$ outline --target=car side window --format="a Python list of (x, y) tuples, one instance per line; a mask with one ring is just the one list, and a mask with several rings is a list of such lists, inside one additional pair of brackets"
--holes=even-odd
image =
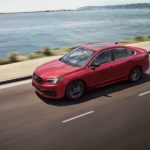
[(132, 50), (126, 49), (127, 57), (130, 56), (134, 55), (135, 52)]
[(116, 48), (112, 50), (114, 51), (113, 52), (114, 60), (116, 60), (121, 59), (127, 57), (127, 54), (126, 49), (122, 48)]
[(110, 62), (111, 60), (112, 62), (112, 53), (110, 49), (109, 51), (105, 51), (101, 53), (94, 59), (94, 64), (95, 62), (98, 66), (99, 65)]
[(113, 59), (116, 60), (128, 57), (134, 55), (135, 52), (132, 50), (127, 49), (123, 48), (117, 48), (113, 49)]

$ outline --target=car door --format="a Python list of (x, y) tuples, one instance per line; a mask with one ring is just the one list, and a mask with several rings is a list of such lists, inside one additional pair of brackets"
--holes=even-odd
[(129, 72), (131, 69), (133, 65), (132, 60), (133, 62), (132, 55), (134, 55), (133, 51), (128, 50), (124, 48), (115, 48), (112, 50), (113, 54), (113, 60), (111, 65), (112, 67), (113, 73), (114, 71), (112, 78), (114, 80), (119, 80), (124, 79), (128, 77)]
[[(94, 87), (99, 86), (105, 84), (113, 79), (111, 79), (112, 73), (113, 73), (111, 64), (112, 58), (112, 52), (111, 50), (107, 50), (102, 52), (97, 56), (96, 55), (96, 59), (95, 57), (94, 59), (90, 64), (88, 68), (89, 76), (89, 83), (90, 87)], [(97, 66), (93, 66), (94, 63), (98, 65)]]

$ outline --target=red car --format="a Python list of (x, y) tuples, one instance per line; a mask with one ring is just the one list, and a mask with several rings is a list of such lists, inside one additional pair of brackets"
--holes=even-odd
[(124, 80), (128, 80), (132, 82), (135, 82), (141, 79), (143, 72), (144, 74), (149, 67), (149, 56), (147, 51), (141, 48), (116, 44), (102, 43), (98, 42), (96, 43), (89, 43), (75, 48), (70, 52), (59, 59), (54, 60), (38, 67), (33, 74), (32, 81), (36, 91), (41, 95), (45, 97), (54, 99), (58, 99), (62, 98), (66, 96), (69, 99), (77, 99), (81, 97), (85, 91), (91, 89), (108, 85), (117, 82)]

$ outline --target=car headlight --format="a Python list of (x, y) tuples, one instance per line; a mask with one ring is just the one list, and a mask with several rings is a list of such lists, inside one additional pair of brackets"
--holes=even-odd
[(62, 77), (58, 77), (56, 78), (49, 78), (45, 81), (48, 83), (50, 83), (54, 84), (62, 82), (64, 78)]

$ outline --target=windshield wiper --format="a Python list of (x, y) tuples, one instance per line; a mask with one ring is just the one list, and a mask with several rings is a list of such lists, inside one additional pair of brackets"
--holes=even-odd
[(73, 64), (68, 61), (62, 61), (65, 63), (69, 65), (74, 66)]
[(63, 59), (64, 58), (59, 58), (59, 61), (61, 61), (65, 63), (66, 64), (76, 67), (78, 67), (78, 65), (72, 63)]

